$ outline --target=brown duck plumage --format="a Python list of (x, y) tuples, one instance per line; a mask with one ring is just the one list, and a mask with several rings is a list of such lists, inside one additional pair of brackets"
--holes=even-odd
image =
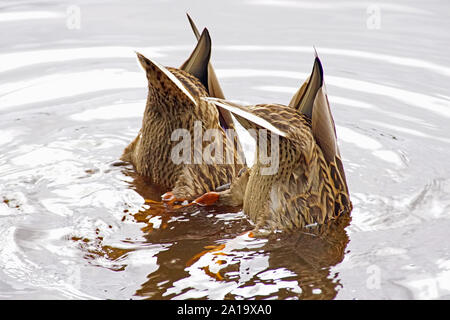
[[(198, 43), (190, 57), (179, 69), (162, 66), (138, 53), (138, 60), (146, 72), (148, 83), (148, 98), (141, 129), (138, 135), (130, 145), (125, 149), (121, 159), (132, 163), (138, 173), (147, 179), (150, 183), (158, 185), (167, 190), (171, 190), (175, 199), (184, 200), (190, 200), (206, 192), (213, 190), (231, 180), (244, 165), (242, 154), (233, 150), (235, 144), (240, 152), (240, 145), (237, 138), (233, 141), (227, 139), (224, 129), (234, 128), (229, 112), (225, 110), (219, 111), (216, 106), (203, 100), (213, 92), (216, 97), (224, 97), (210, 63), (211, 40), (208, 32), (205, 28), (200, 37), (195, 26), (190, 19), (194, 31), (198, 37)], [(216, 156), (214, 164), (207, 164), (203, 159), (200, 164), (194, 159), (194, 155), (204, 150), (211, 142), (202, 140), (199, 145), (194, 143), (194, 131), (196, 122), (204, 135), (206, 129), (217, 129), (222, 137), (224, 150), (222, 158)], [(190, 134), (191, 139), (190, 143), (191, 151), (190, 163), (174, 163), (171, 156), (173, 148), (177, 146), (181, 141), (171, 141), (172, 133), (178, 129), (183, 129)], [(232, 164), (227, 164), (225, 157), (231, 148), (234, 159)], [(201, 146), (201, 151), (196, 147)]]
[[(207, 99), (220, 107), (233, 112), (240, 123), (247, 129), (268, 129), (270, 134), (279, 136), (279, 168), (272, 174), (263, 174), (261, 170), (269, 166), (261, 162), (257, 151), (253, 167), (242, 174), (232, 182), (229, 189), (218, 193), (211, 192), (194, 201), (200, 204), (211, 204), (216, 201), (220, 204), (237, 206), (242, 205), (245, 212), (258, 228), (289, 230), (316, 223), (321, 224), (346, 212), (350, 212), (352, 208), (336, 138), (335, 129), (323, 83), (323, 72), (320, 60), (316, 58), (311, 76), (295, 95), (289, 106), (274, 104), (265, 104), (245, 107), (219, 99)], [(267, 142), (270, 151), (270, 136)], [(258, 147), (261, 142), (257, 140)]]

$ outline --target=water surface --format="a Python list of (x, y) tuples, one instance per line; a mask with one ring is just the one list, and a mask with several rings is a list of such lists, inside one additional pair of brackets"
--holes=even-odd
[[(450, 256), (448, 231), (450, 227), (450, 131), (448, 127), (450, 112), (449, 5), (447, 1), (271, 1), (261, 0), (216, 2), (190, 1), (19, 1), (0, 1), (0, 289), (0, 298), (151, 299), (341, 299), (450, 298)], [(134, 49), (168, 66), (180, 66), (196, 44), (184, 14), (189, 11), (199, 26), (208, 26), (213, 40), (213, 62), (227, 98), (253, 103), (287, 103), (311, 71), (315, 46), (324, 64), (326, 82), (354, 208), (351, 221), (344, 219), (335, 224), (289, 235), (279, 234), (254, 240), (241, 234), (252, 226), (237, 208), (172, 210), (148, 203), (143, 199), (157, 199), (158, 191), (144, 186), (131, 167), (115, 163), (140, 128), (146, 96), (146, 79), (134, 56)], [(245, 150), (250, 153), (254, 145), (251, 140), (244, 139)]]

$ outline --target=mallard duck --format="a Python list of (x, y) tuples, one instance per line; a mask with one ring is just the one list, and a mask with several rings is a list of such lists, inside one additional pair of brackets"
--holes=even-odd
[[(257, 149), (254, 165), (234, 179), (228, 189), (218, 192), (209, 192), (193, 202), (202, 205), (218, 205), (243, 206), (243, 210), (256, 225), (256, 229), (277, 230), (290, 230), (314, 224), (322, 224), (352, 210), (346, 179), (337, 142), (334, 122), (330, 109), (323, 80), (323, 69), (317, 54), (311, 75), (294, 96), (288, 106), (277, 104), (263, 104), (245, 107), (222, 99), (208, 98), (204, 99), (222, 108), (231, 111), (244, 128), (256, 130), (264, 129), (268, 130), (267, 148), (271, 149), (273, 135), (279, 138), (278, 168), (271, 175), (263, 172), (269, 165), (262, 163), (259, 156), (260, 148)], [(257, 138), (257, 146), (261, 146), (262, 140)]]
[[(163, 200), (171, 202), (178, 201), (191, 200), (228, 182), (244, 167), (244, 159), (239, 142), (235, 136), (232, 140), (227, 137), (225, 130), (234, 128), (231, 115), (226, 109), (219, 110), (215, 105), (201, 99), (209, 96), (224, 98), (223, 94), (210, 62), (211, 46), (211, 38), (206, 27), (200, 35), (194, 23), (189, 17), (191, 25), (198, 39), (198, 43), (191, 55), (179, 68), (165, 67), (137, 52), (138, 60), (146, 73), (148, 81), (148, 98), (143, 118), (142, 127), (136, 138), (124, 150), (121, 160), (132, 163), (138, 174), (142, 176), (150, 183), (156, 185), (169, 192), (163, 195)], [(214, 153), (214, 162), (205, 161), (204, 149), (212, 143), (195, 136), (197, 128), (203, 133), (208, 129), (217, 129), (223, 142), (223, 157)], [(173, 141), (173, 133), (177, 131), (188, 133), (191, 141), (187, 141), (189, 152), (183, 162), (173, 161), (173, 153), (180, 140)], [(231, 154), (234, 161), (226, 161), (225, 156)], [(195, 157), (200, 155), (200, 159)]]

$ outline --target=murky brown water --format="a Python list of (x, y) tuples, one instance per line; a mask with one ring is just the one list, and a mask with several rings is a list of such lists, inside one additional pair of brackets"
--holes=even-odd
[[(186, 1), (77, 1), (0, 1), (0, 241), (0, 298), (51, 298), (174, 299), (197, 298), (220, 299), (336, 299), (450, 298), (450, 175), (449, 84), (450, 72), (449, 4), (443, 0), (423, 3), (414, 0), (390, 2), (332, 1), (238, 1), (216, 2)], [(196, 43), (184, 15), (187, 10), (200, 26), (208, 26), (213, 40), (213, 61), (227, 97), (252, 103), (265, 102), (287, 103), (313, 67), (313, 44), (322, 58), (329, 95), (354, 206), (352, 217), (331, 225), (292, 234), (278, 234), (256, 240), (241, 234), (251, 227), (244, 214), (235, 208), (205, 208), (172, 209), (143, 201), (158, 198), (158, 191), (145, 187), (129, 166), (116, 164), (124, 147), (133, 139), (139, 129), (146, 98), (145, 76), (136, 63), (134, 49), (170, 66), (180, 66)], [(245, 150), (251, 153), (253, 142), (245, 138)]]

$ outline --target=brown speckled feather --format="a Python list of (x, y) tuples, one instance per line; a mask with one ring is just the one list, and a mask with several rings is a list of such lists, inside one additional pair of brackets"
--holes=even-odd
[(290, 101), (289, 106), (295, 109), (309, 118), (312, 123), (312, 132), (317, 142), (321, 147), (327, 161), (331, 165), (336, 167), (345, 182), (346, 181), (339, 149), (337, 142), (336, 131), (334, 121), (331, 112), (328, 99), (325, 88), (322, 64), (316, 53), (313, 69), (310, 75)]
[[(329, 161), (314, 134), (313, 126), (315, 118), (302, 113), (290, 106), (275, 104), (265, 104), (245, 107), (219, 99), (207, 99), (234, 113), (237, 120), (247, 129), (269, 129), (274, 134), (271, 125), (279, 132), (279, 168), (273, 175), (263, 175), (261, 169), (268, 166), (262, 164), (256, 155), (255, 163), (245, 176), (237, 178), (231, 185), (230, 189), (222, 193), (219, 199), (220, 203), (227, 204), (237, 201), (235, 188), (243, 189), (245, 184), (245, 195), (239, 199), (243, 204), (244, 212), (259, 226), (271, 229), (280, 229), (287, 230), (306, 226), (314, 223), (321, 224), (340, 215), (345, 212), (350, 212), (352, 208), (345, 179), (341, 172), (344, 167), (338, 167), (335, 161)], [(323, 104), (324, 95), (316, 93), (313, 105), (317, 106)], [(311, 113), (322, 112), (323, 108), (319, 107)], [(332, 117), (327, 119), (332, 122)]]
[[(279, 170), (273, 175), (263, 175), (259, 173), (263, 165), (256, 161), (251, 171), (243, 203), (244, 211), (248, 213), (251, 219), (261, 225), (266, 225), (274, 229), (278, 228), (289, 229), (315, 223), (323, 224), (326, 220), (333, 218), (350, 209), (346, 185), (335, 169), (328, 165), (323, 153), (313, 136), (309, 119), (288, 107), (280, 105), (257, 105), (245, 107), (249, 111), (262, 118), (271, 122), (274, 126), (287, 133), (286, 137), (279, 137), (279, 157), (280, 161)], [(241, 117), (235, 116), (247, 129), (259, 129), (262, 128), (248, 121), (242, 121)], [(268, 204), (263, 200), (268, 198)], [(266, 210), (262, 209), (267, 206)]]
[[(236, 153), (228, 150), (233, 150), (233, 144), (228, 141), (219, 122), (219, 112), (215, 106), (201, 99), (208, 96), (207, 90), (199, 80), (189, 73), (178, 69), (168, 67), (166, 68), (138, 53), (138, 58), (147, 75), (148, 83), (148, 96), (141, 129), (135, 140), (125, 149), (122, 160), (132, 162), (137, 172), (151, 182), (171, 191), (176, 198), (190, 200), (232, 180), (243, 166), (236, 157)], [(197, 144), (194, 144), (194, 131), (195, 123), (199, 123), (203, 133), (208, 129), (217, 129), (224, 142), (223, 158), (218, 162), (222, 164), (195, 163), (193, 155), (197, 152), (202, 152), (207, 145), (212, 143), (208, 141), (200, 141), (201, 150), (196, 149)], [(171, 141), (172, 133), (178, 129), (187, 130), (192, 138), (190, 142), (192, 151), (190, 164), (182, 163), (177, 164), (172, 161), (172, 151), (181, 141)], [(227, 153), (234, 155), (234, 164), (226, 164), (225, 157)], [(208, 32), (203, 32), (202, 37), (209, 37)], [(202, 63), (208, 63), (208, 59), (201, 58)], [(199, 44), (205, 43), (201, 37)]]
[[(207, 69), (203, 68), (192, 68), (193, 63), (191, 62), (199, 55), (195, 49), (191, 56), (179, 69), (189, 72), (198, 78), (206, 88), (210, 97), (214, 97), (222, 99), (225, 99), (225, 97), (216, 75), (215, 71), (210, 60), (207, 64)], [(220, 125), (225, 129), (230, 129), (235, 130), (235, 126), (230, 112), (224, 109), (218, 108)], [(207, 46), (209, 37), (205, 37), (204, 43), (200, 43), (203, 37), (199, 32), (197, 27), (191, 17), (187, 13), (187, 17), (193, 32), (196, 38), (199, 42), (198, 48)], [(245, 157), (238, 135), (229, 138), (233, 139), (237, 156), (241, 162), (245, 163)], [(204, 66), (204, 64), (200, 64), (200, 66)], [(209, 46), (211, 45), (209, 40)]]

